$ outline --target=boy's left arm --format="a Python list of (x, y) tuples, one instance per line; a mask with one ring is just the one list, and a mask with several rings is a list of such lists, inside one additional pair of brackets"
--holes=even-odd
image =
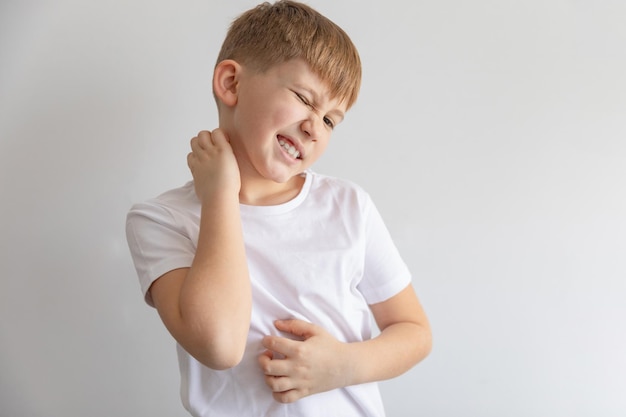
[[(293, 334), (302, 340), (297, 341), (276, 336), (266, 336), (262, 342), (267, 351), (259, 357), (259, 363), (264, 372), (267, 385), (272, 389), (274, 398), (281, 402), (291, 402), (312, 394), (346, 386), (392, 378), (404, 373), (427, 356), (431, 349), (432, 340), (430, 326), (425, 313), (411, 285), (386, 301), (369, 306), (381, 331), (380, 335), (370, 340), (352, 343), (342, 343), (319, 326), (299, 320), (278, 320), (275, 326), (281, 331)], [(281, 354), (281, 359), (273, 359), (274, 353)]]

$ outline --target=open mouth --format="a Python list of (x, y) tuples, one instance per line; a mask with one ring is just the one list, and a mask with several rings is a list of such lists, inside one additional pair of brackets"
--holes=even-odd
[(294, 158), (297, 159), (302, 159), (300, 151), (298, 151), (294, 145), (288, 139), (281, 137), (279, 137), (278, 142), (281, 147), (290, 155)]

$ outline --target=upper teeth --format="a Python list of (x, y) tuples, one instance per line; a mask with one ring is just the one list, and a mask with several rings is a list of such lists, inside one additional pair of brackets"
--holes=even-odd
[(299, 158), (300, 154), (300, 152), (293, 146), (287, 142), (281, 139), (280, 141), (279, 139), (279, 144), (292, 156), (295, 158)]

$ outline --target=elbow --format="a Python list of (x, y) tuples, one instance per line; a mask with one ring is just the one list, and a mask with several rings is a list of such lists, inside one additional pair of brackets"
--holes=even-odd
[(424, 343), (424, 358), (428, 356), (432, 351), (433, 345), (432, 335), (430, 334), (429, 334)]
[(196, 357), (197, 360), (207, 367), (214, 370), (227, 370), (233, 368), (239, 364), (243, 358), (243, 354), (238, 354), (234, 352), (227, 352), (223, 354), (204, 355), (206, 356), (201, 358)]
[(433, 344), (431, 330), (428, 325), (414, 324), (413, 332), (409, 333), (407, 331), (407, 336), (410, 335), (407, 339), (410, 346), (406, 352), (407, 354), (407, 362), (411, 368), (421, 362), (431, 353)]
[(226, 370), (237, 366), (243, 359), (247, 344), (250, 322), (243, 317), (236, 320), (224, 321), (217, 320), (211, 321), (194, 320), (186, 324), (183, 338), (186, 343), (185, 350), (198, 361), (205, 366), (214, 370)]
[(432, 330), (431, 332), (430, 326), (425, 326), (419, 335), (418, 341), (416, 352), (416, 359), (417, 359), (416, 363), (421, 361), (427, 357), (431, 353), (433, 345)]
[(222, 337), (202, 342), (199, 348), (196, 348), (194, 353), (189, 352), (193, 357), (205, 366), (214, 370), (226, 370), (237, 366), (242, 360), (245, 352), (246, 338), (230, 339)]

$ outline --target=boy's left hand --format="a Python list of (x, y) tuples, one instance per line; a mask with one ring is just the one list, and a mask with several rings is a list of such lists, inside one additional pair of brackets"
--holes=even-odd
[(275, 325), (277, 329), (283, 332), (292, 334), (301, 340), (297, 340), (276, 336), (265, 336), (262, 343), (267, 350), (259, 356), (258, 361), (265, 375), (265, 382), (273, 392), (273, 397), (278, 401), (284, 403), (293, 402), (303, 397), (349, 385), (349, 362), (347, 358), (347, 344), (339, 341), (319, 326), (297, 319), (275, 321)]

